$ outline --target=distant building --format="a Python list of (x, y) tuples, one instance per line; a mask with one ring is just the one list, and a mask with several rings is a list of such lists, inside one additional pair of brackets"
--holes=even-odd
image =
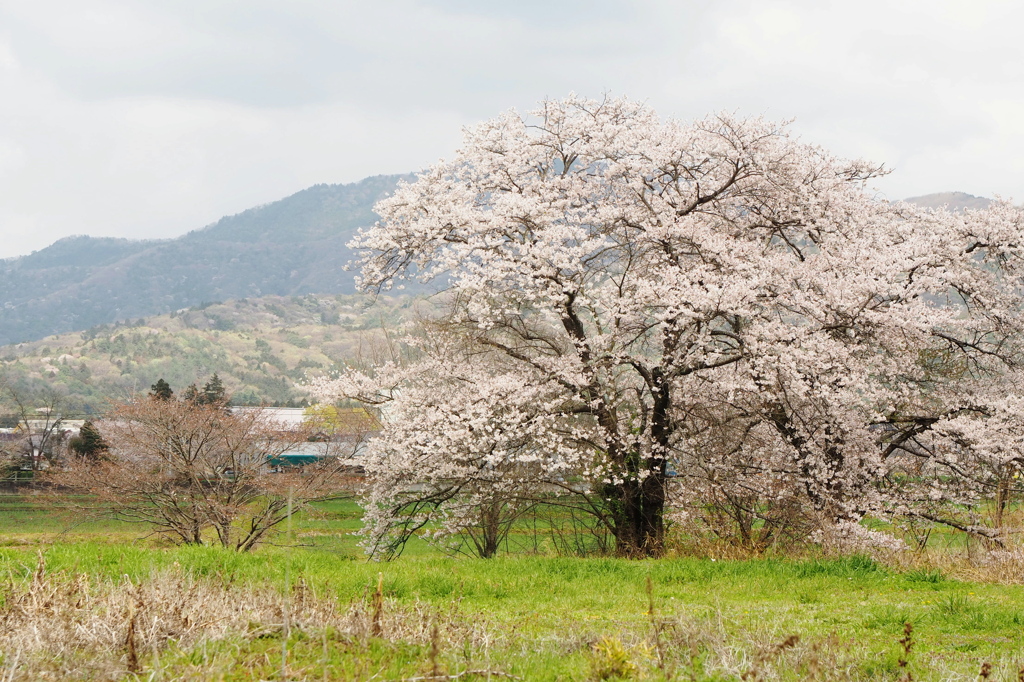
[(306, 416), (306, 408), (236, 406), (231, 408), (232, 412), (238, 414), (246, 414), (254, 412), (260, 412), (266, 415), (274, 421), (279, 422), (285, 429), (298, 429), (304, 423)]
[(268, 463), (271, 467), (281, 469), (293, 466), (304, 466), (328, 457), (344, 457), (352, 459), (352, 475), (362, 475), (361, 461), (367, 441), (380, 431), (381, 423), (373, 413), (363, 407), (341, 408), (330, 406), (303, 408), (237, 406), (231, 408), (235, 414), (245, 414), (259, 411), (271, 420), (278, 423), (282, 431), (297, 431), (304, 428), (309, 430), (308, 441), (298, 445), (285, 454), (271, 459)]

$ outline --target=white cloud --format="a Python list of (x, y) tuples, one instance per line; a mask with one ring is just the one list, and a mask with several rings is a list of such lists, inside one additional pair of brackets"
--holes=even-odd
[(528, 108), (540, 98), (575, 92), (597, 96), (607, 90), (646, 100), (664, 114), (687, 118), (722, 109), (794, 119), (802, 136), (845, 155), (883, 160), (897, 169), (882, 185), (892, 197), (947, 190), (1020, 196), (1024, 125), (1021, 120), (1024, 51), (1016, 35), (1024, 10), (1011, 2), (909, 0), (900, 3), (755, 0), (720, 3), (705, 0), (516, 2), (380, 0), (374, 2), (193, 0), (171, 3), (148, 0), (0, 0), (0, 257), (39, 248), (66, 234), (170, 236), (318, 182), (353, 181), (370, 174), (413, 170), (449, 153), (457, 146), (461, 127), (511, 107)]

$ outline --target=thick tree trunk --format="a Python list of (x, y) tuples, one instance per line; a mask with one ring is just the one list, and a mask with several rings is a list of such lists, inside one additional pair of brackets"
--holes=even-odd
[(623, 468), (627, 474), (626, 479), (618, 488), (618, 495), (607, 495), (613, 502), (613, 520), (617, 555), (633, 558), (657, 557), (663, 553), (665, 538), (664, 514), (666, 502), (666, 464), (664, 458), (669, 451), (670, 434), (672, 429), (668, 414), (670, 403), (670, 389), (661, 368), (653, 368), (648, 374), (653, 402), (650, 413), (650, 434), (656, 457), (644, 457), (638, 451), (626, 454)]
[(642, 481), (628, 481), (618, 486), (610, 486), (606, 496), (612, 499), (612, 518), (616, 543), (616, 554), (628, 558), (643, 558), (660, 556), (664, 550), (665, 533), (664, 514), (666, 497), (665, 492), (665, 475), (660, 472), (652, 472)]

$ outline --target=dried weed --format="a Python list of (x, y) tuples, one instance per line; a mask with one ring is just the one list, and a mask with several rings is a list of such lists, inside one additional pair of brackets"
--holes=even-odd
[(83, 574), (47, 573), (42, 557), (28, 584), (9, 583), (0, 599), (0, 680), (7, 682), (43, 679), (115, 680), (142, 670), (144, 658), (158, 659), (160, 652), (170, 647), (186, 651), (227, 637), (281, 637), (286, 626), (307, 632), (333, 632), (333, 637), (362, 643), (373, 637), (435, 648), (474, 646), (494, 636), (485, 634), (481, 624), (458, 613), (456, 603), (448, 612), (420, 603), (398, 605), (375, 594), (370, 606), (360, 600), (343, 603), (328, 595), (318, 593), (300, 580), (287, 598), (275, 589), (236, 584), (220, 578), (199, 578), (178, 572), (160, 571), (145, 580), (96, 581)]

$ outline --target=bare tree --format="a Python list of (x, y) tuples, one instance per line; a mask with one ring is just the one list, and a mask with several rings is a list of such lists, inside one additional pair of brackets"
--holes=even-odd
[(249, 551), (289, 515), (317, 499), (352, 492), (352, 479), (346, 476), (355, 444), (341, 450), (335, 442), (318, 456), (306, 457), (302, 466), (280, 466), (286, 455), (299, 447), (312, 448), (320, 444), (308, 443), (305, 431), (287, 431), (260, 409), (233, 413), (219, 406), (184, 400), (161, 400), (149, 397), (118, 405), (98, 427), (110, 448), (105, 459), (71, 457), (55, 478), (60, 482), (95, 496), (119, 518), (149, 524), (156, 532), (182, 544), (216, 544), (239, 551)]
[(10, 458), (21, 468), (27, 468), (34, 472), (44, 469), (54, 462), (61, 454), (65, 439), (64, 394), (53, 388), (48, 388), (41, 392), (29, 394), (16, 388), (5, 382), (2, 387), (3, 400), (12, 411), (17, 425), (17, 432), (20, 437), (9, 446), (8, 451)]

